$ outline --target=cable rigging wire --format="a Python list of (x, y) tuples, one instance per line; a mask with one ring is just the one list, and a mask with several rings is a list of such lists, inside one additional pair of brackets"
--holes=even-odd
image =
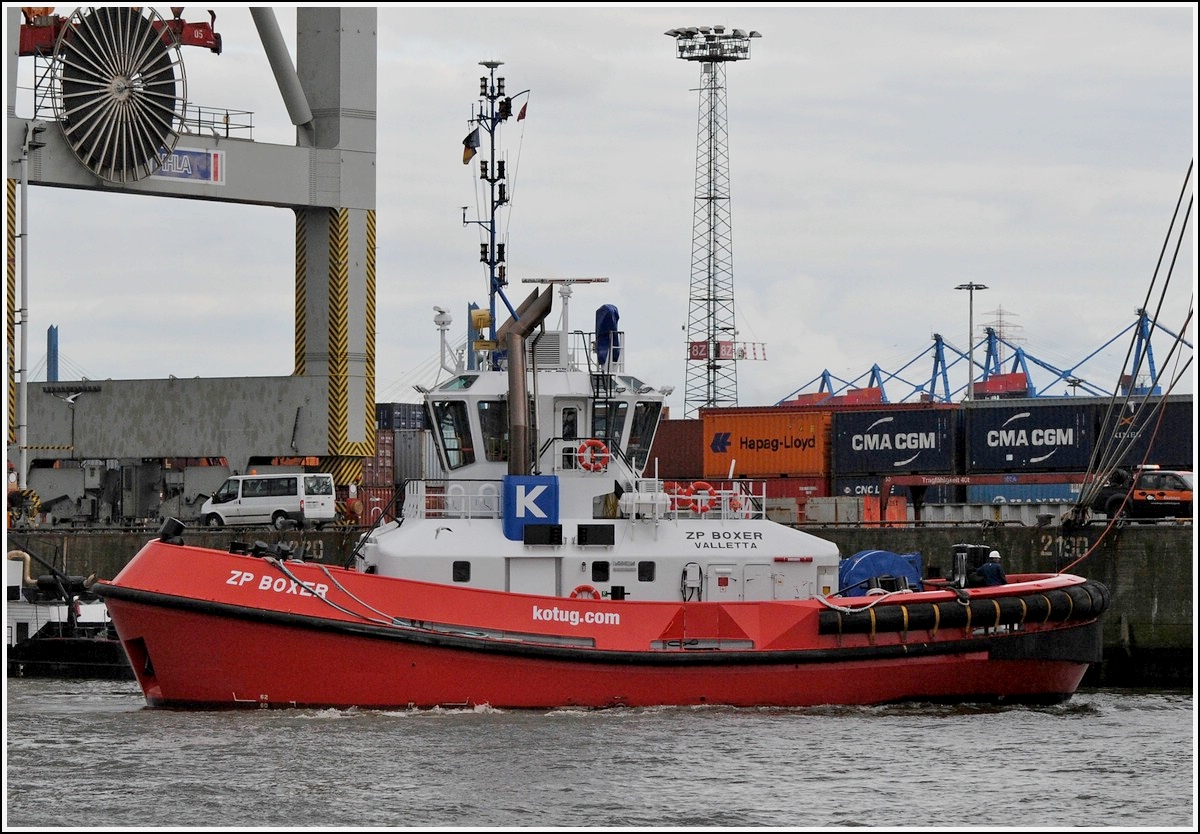
[[(1184, 378), (1192, 364), (1192, 356), (1182, 357), (1182, 345), (1188, 345), (1183, 336), (1192, 323), (1195, 298), (1193, 294), (1189, 299), (1182, 327), (1171, 346), (1163, 366), (1176, 365), (1162, 394), (1153, 399), (1164, 373), (1151, 367), (1152, 378), (1146, 386), (1138, 387), (1135, 380), (1143, 364), (1151, 360), (1149, 343), (1141, 344), (1141, 331), (1134, 332), (1122, 369), (1129, 384), (1115, 386), (1099, 428), (1099, 435), (1092, 452), (1078, 502), (1067, 519), (1070, 523), (1085, 523), (1092, 504), (1112, 478), (1139, 437), (1145, 435), (1145, 451), (1139, 464), (1144, 465), (1157, 437), (1164, 416), (1167, 397)], [(1189, 196), (1180, 221), (1180, 211), (1191, 184), (1194, 160), (1189, 165), (1140, 313), (1148, 313), (1163, 267), (1164, 259), (1174, 237), (1174, 248), (1162, 282), (1149, 326), (1151, 332), (1157, 328), (1191, 214), (1194, 196)], [(1103, 533), (1089, 550), (1071, 564), (1076, 564), (1093, 552), (1103, 537)], [(1123, 422), (1140, 431), (1121, 432), (1116, 430)], [(1131, 491), (1136, 479), (1129, 478), (1127, 485)], [(1116, 518), (1108, 520), (1110, 530)]]

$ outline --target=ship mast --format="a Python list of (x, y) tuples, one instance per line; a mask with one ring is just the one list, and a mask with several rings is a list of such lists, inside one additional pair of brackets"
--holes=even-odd
[[(487, 268), (489, 301), (486, 316), (480, 311), (473, 311), (469, 325), (472, 335), (468, 366), (473, 369), (477, 367), (477, 353), (490, 352), (491, 369), (495, 369), (505, 346), (496, 344), (497, 297), (514, 319), (517, 314), (504, 292), (507, 282), (505, 260), (506, 243), (498, 241), (497, 212), (510, 201), (506, 181), (506, 160), (496, 158), (499, 127), (512, 116), (514, 99), (527, 95), (529, 89), (511, 96), (505, 95), (505, 77), (497, 77), (496, 70), (504, 63), (499, 61), (484, 61), (479, 64), (487, 68), (488, 75), (480, 77), (480, 100), (467, 124), (472, 127), (464, 141), (463, 164), (469, 164), (476, 155), (486, 135), (486, 157), (479, 160), (479, 179), (485, 184), (485, 218), (474, 220), (467, 220), (467, 207), (463, 206), (463, 225), (480, 225), (484, 231), (480, 249), (480, 260)], [(524, 119), (523, 107), (517, 121)]]

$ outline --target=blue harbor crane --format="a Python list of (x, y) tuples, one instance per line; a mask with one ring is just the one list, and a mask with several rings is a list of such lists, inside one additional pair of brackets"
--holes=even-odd
[[(1038, 358), (1000, 335), (996, 329), (987, 326), (982, 339), (972, 347), (984, 348), (984, 359), (971, 373), (975, 397), (1024, 397), (1061, 396), (1051, 392), (1060, 383), (1064, 383), (1074, 391), (1093, 396), (1108, 396), (1116, 390), (1123, 395), (1162, 395), (1158, 382), (1159, 374), (1151, 342), (1153, 331), (1158, 330), (1189, 349), (1193, 347), (1191, 343), (1151, 318), (1145, 309), (1137, 309), (1136, 320), (1069, 368), (1062, 368)], [(934, 333), (932, 345), (891, 373), (874, 364), (865, 372), (849, 380), (834, 375), (827, 369), (804, 385), (783, 397), (776, 404), (800, 401), (809, 404), (845, 402), (870, 390), (876, 402), (953, 402), (966, 393), (966, 384), (953, 389), (949, 383), (950, 371), (962, 362), (974, 364), (969, 352), (964, 353), (946, 342), (941, 335)], [(1122, 375), (1113, 388), (1106, 388), (1086, 378), (1083, 370), (1088, 362), (1131, 333), (1134, 339), (1130, 372)], [(915, 368), (932, 356), (932, 372), (928, 378), (915, 376)], [(1039, 387), (1034, 381), (1034, 369), (1050, 375), (1049, 381)], [(903, 388), (903, 394), (891, 400), (887, 388)], [(1001, 361), (1001, 347), (1007, 347), (1011, 353), (1010, 359)], [(947, 352), (955, 357), (948, 361)]]

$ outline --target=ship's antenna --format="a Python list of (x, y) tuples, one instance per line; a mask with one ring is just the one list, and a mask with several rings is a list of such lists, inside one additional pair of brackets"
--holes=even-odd
[[(496, 70), (504, 63), (499, 61), (481, 61), (480, 65), (488, 68), (488, 75), (480, 77), (480, 99), (478, 111), (467, 121), (473, 127), (464, 140), (463, 163), (468, 165), (477, 154), (482, 140), (481, 132), (487, 136), (487, 159), (480, 159), (480, 180), (488, 184), (488, 198), (485, 208), (486, 218), (471, 221), (467, 220), (467, 207), (463, 207), (463, 226), (474, 224), (484, 228), (486, 239), (480, 245), (480, 261), (487, 266), (489, 303), (486, 327), (488, 336), (487, 343), (495, 347), (497, 314), (496, 305), (497, 296), (514, 319), (517, 314), (502, 289), (507, 285), (505, 259), (505, 243), (497, 241), (497, 211), (508, 203), (508, 191), (505, 179), (505, 161), (497, 158), (497, 144), (499, 127), (513, 115), (513, 100), (528, 94), (528, 89), (509, 97), (505, 91), (505, 78), (496, 76)], [(491, 362), (494, 370), (498, 361), (497, 350), (493, 349)], [(475, 367), (473, 354), (470, 367)]]

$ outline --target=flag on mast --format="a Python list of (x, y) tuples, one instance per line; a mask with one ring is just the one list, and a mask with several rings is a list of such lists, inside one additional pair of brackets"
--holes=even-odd
[(525, 119), (527, 110), (528, 102), (525, 102), (519, 112), (517, 119), (518, 122)]
[(463, 165), (468, 164), (476, 154), (479, 143), (479, 129), (477, 126), (463, 141), (464, 148), (463, 155)]

